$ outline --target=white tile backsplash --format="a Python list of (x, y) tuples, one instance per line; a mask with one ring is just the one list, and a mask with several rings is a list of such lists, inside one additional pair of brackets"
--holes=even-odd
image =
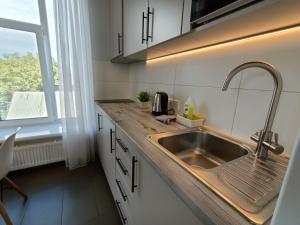
[(241, 137), (246, 139), (256, 132), (264, 128), (265, 123), (272, 95), (272, 91), (250, 90), (240, 90), (236, 107), (236, 112), (235, 119), (233, 125), (232, 134), (237, 135)]
[(154, 64), (151, 64), (146, 67), (146, 71), (144, 71), (146, 78), (145, 76), (145, 81), (149, 83), (169, 84), (173, 85), (175, 77), (175, 64), (173, 63), (158, 63)]
[(273, 130), (279, 134), (279, 139), (280, 143), (284, 145), (287, 153), (290, 154), (292, 150), (297, 133), (300, 127), (300, 93), (284, 92), (281, 95), (281, 97), (275, 118), (273, 126)]
[(129, 69), (128, 65), (124, 64), (118, 64), (112, 63), (108, 61), (94, 61), (93, 64), (93, 68), (95, 75), (95, 76), (94, 80), (99, 81), (119, 82), (128, 82), (129, 80)]
[[(256, 54), (254, 59), (252, 56), (251, 60), (255, 60), (259, 59), (263, 61), (267, 62), (271, 64), (281, 73), (283, 80), (283, 91), (300, 92), (300, 72), (299, 57), (300, 47), (293, 49), (289, 49), (277, 51), (274, 50), (270, 51)], [(273, 90), (274, 84), (271, 76), (267, 72), (262, 69), (251, 68), (243, 71), (243, 77), (241, 85), (241, 88), (250, 89)]]
[(168, 95), (171, 99), (173, 96), (174, 86), (170, 84), (159, 84), (149, 83), (147, 86), (147, 91), (152, 95), (153, 95), (157, 92), (159, 91), (163, 91), (167, 93), (168, 93)]
[(129, 86), (129, 82), (112, 82), (102, 81), (95, 85), (94, 86), (94, 93), (95, 99), (125, 99), (129, 98), (129, 92), (128, 94)]
[[(189, 85), (202, 86), (217, 87), (221, 87), (223, 81), (228, 73), (237, 65), (236, 62), (240, 60), (236, 55), (232, 55), (232, 57), (214, 54), (210, 54), (209, 56), (201, 55), (200, 57), (194, 58), (188, 61), (179, 62), (177, 63), (175, 84)], [(239, 88), (239, 82), (242, 76), (236, 76), (232, 81), (229, 88)]]
[(171, 96), (184, 102), (188, 96), (193, 96), (197, 111), (206, 115), (208, 125), (218, 129), (248, 140), (251, 134), (264, 127), (267, 112), (269, 108), (273, 87), (273, 82), (271, 76), (261, 69), (250, 69), (242, 72), (233, 79), (228, 91), (222, 92), (220, 88), (227, 74), (235, 67), (247, 61), (265, 61), (271, 63), (281, 72), (283, 79), (283, 90), (274, 123), (273, 130), (279, 133), (280, 144), (284, 144), (287, 154), (290, 154), (298, 130), (300, 126), (300, 65), (299, 61), (300, 55), (300, 31), (286, 32), (279, 35), (253, 39), (235, 44), (212, 48), (181, 57), (149, 63), (139, 63), (130, 65), (129, 73), (130, 91), (130, 96), (136, 96), (139, 91), (146, 90), (153, 92), (157, 90), (165, 91)]
[(176, 85), (174, 89), (174, 94), (175, 98), (180, 100), (181, 104), (181, 108), (184, 103), (189, 96), (191, 96), (194, 102), (195, 106), (195, 110), (200, 113), (207, 117), (206, 123), (212, 127), (216, 128), (224, 132), (230, 132), (233, 120), (234, 111), (237, 98), (238, 90), (236, 89), (230, 89), (226, 92), (222, 92), (220, 88), (208, 87), (188, 86)]
[(94, 99), (112, 99), (129, 98), (129, 69), (128, 65), (118, 64), (112, 64), (111, 62), (107, 61), (93, 60), (93, 69), (94, 77), (93, 75), (94, 83), (93, 81), (94, 87)]

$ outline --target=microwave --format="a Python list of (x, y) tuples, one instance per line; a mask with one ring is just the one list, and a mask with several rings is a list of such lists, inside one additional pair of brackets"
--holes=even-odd
[(229, 14), (241, 9), (249, 6), (255, 3), (263, 1), (264, 0), (192, 0), (191, 13), (190, 21), (192, 29), (202, 25)]

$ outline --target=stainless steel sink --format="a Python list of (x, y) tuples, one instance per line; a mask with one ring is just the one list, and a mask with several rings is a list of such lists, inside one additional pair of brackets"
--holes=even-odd
[(222, 136), (213, 132), (199, 128), (149, 135), (148, 140), (155, 145), (177, 163), (218, 195), (248, 220), (252, 223), (257, 224), (263, 224), (271, 218), (287, 165), (287, 160), (277, 156), (272, 156), (266, 161), (255, 158), (254, 149), (244, 144)]
[(247, 154), (248, 154), (248, 150), (242, 146), (206, 132), (192, 131), (193, 132), (184, 133), (171, 136), (163, 137), (158, 140), (158, 144), (159, 144), (184, 162), (190, 166), (204, 169), (208, 169), (216, 167), (226, 162), (231, 161)]

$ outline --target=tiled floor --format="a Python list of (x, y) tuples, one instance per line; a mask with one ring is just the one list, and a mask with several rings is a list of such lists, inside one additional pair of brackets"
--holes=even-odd
[[(29, 200), (24, 204), (22, 199), (17, 193), (10, 189), (4, 188), (4, 204), (14, 224), (15, 225), (121, 225), (120, 219), (104, 174), (101, 167), (97, 163), (93, 163), (88, 166), (72, 171), (67, 170), (63, 164), (57, 164), (31, 169), (15, 172), (9, 176), (14, 181), (29, 195)], [(0, 225), (6, 224), (0, 215)]]

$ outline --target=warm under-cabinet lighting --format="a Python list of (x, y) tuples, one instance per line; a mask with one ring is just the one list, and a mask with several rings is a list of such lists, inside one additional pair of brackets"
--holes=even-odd
[(270, 38), (278, 37), (282, 35), (286, 35), (290, 33), (300, 32), (300, 24), (299, 24), (287, 27), (266, 32), (261, 33), (239, 38), (234, 39), (205, 46), (189, 50), (171, 54), (164, 56), (159, 57), (152, 59), (147, 60), (147, 64), (156, 62), (165, 61), (172, 59), (175, 59), (180, 57), (196, 55), (197, 54), (202, 53), (209, 50), (217, 49), (225, 47), (232, 47), (238, 45), (243, 44), (250, 41), (258, 41), (263, 39)]

